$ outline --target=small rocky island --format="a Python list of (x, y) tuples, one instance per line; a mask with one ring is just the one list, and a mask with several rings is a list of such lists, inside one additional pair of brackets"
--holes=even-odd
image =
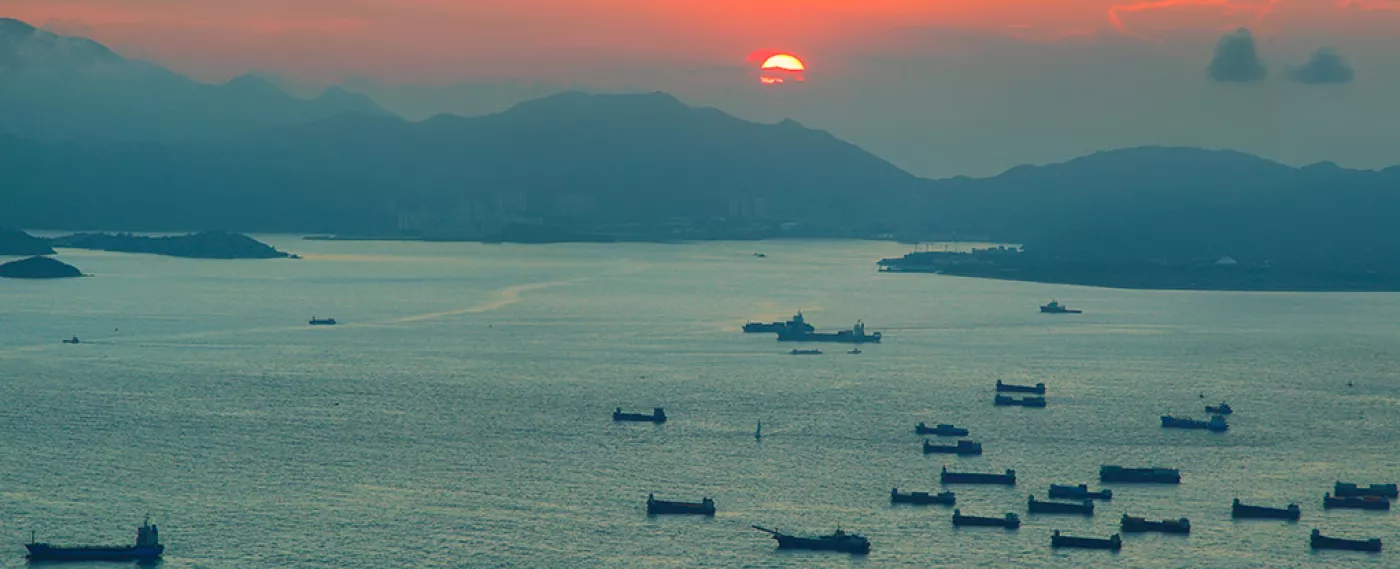
[(54, 251), (46, 240), (30, 235), (23, 231), (4, 227), (0, 227), (0, 256), (19, 256), (52, 255)]
[(298, 258), (242, 234), (223, 232), (201, 232), (187, 235), (158, 237), (140, 236), (127, 233), (79, 233), (52, 239), (51, 245), (58, 247), (134, 253), (142, 253), (201, 259), (257, 259)]
[(84, 275), (77, 268), (52, 258), (41, 256), (35, 256), (24, 259), (0, 264), (0, 278), (33, 279), (50, 279), (80, 277)]

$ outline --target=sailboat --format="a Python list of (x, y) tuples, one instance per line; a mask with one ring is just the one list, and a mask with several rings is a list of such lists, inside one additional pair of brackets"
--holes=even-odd
[(761, 440), (762, 436), (761, 429), (761, 421), (758, 421), (756, 429), (754, 435), (756, 440)]

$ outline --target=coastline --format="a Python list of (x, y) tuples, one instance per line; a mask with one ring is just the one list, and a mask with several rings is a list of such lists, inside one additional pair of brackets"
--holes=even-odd
[(987, 279), (1130, 290), (1248, 292), (1320, 292), (1353, 293), (1400, 292), (1400, 275), (1360, 274), (1342, 274), (1307, 271), (1251, 271), (1247, 269), (1232, 273), (1227, 270), (1175, 270), (1143, 271), (1141, 267), (1127, 267), (1084, 273), (1065, 270), (1026, 270), (1022, 269), (979, 267), (984, 270), (972, 270), (968, 267), (944, 267), (936, 269), (880, 269), (881, 273), (902, 274), (930, 274), (950, 277)]

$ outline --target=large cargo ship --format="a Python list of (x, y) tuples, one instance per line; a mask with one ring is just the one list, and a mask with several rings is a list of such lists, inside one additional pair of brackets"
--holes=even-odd
[(1113, 465), (1102, 465), (1100, 472), (1100, 481), (1105, 482), (1132, 483), (1154, 483), (1179, 484), (1181, 479), (1178, 469), (1172, 469), (1155, 467), (1143, 468), (1129, 468)]
[(779, 333), (790, 330), (795, 330), (800, 332), (809, 333), (814, 332), (815, 328), (810, 324), (806, 322), (804, 317), (800, 311), (789, 320), (790, 321), (765, 323), (761, 322), (748, 322), (743, 327), (743, 333)]
[(868, 554), (870, 550), (870, 543), (868, 539), (857, 534), (849, 534), (838, 528), (833, 534), (814, 537), (804, 537), (789, 535), (773, 530), (754, 525), (753, 528), (770, 534), (778, 543), (778, 549), (794, 549), (824, 551), (836, 551), (854, 554)]
[(45, 543), (39, 543), (31, 537), (31, 543), (26, 544), (29, 559), (39, 561), (151, 561), (160, 558), (164, 551), (164, 547), (159, 541), (159, 534), (157, 526), (151, 524), (148, 519), (138, 528), (135, 546), (57, 546)]
[(798, 329), (788, 329), (778, 331), (778, 340), (788, 342), (826, 342), (859, 344), (864, 343), (880, 343), (883, 335), (879, 332), (867, 334), (863, 322), (857, 322), (851, 330), (843, 330), (832, 333), (803, 331)]

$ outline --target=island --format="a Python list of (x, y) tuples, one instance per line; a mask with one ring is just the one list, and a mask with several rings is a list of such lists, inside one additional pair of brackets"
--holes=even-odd
[(50, 279), (80, 277), (84, 275), (77, 268), (52, 258), (41, 256), (35, 256), (24, 259), (0, 264), (0, 278), (31, 279)]
[(4, 227), (0, 227), (0, 256), (19, 256), (52, 255), (54, 251), (46, 240), (31, 235), (23, 231)]
[(130, 233), (79, 233), (51, 239), (51, 244), (56, 247), (135, 253), (142, 253), (201, 259), (257, 259), (298, 258), (245, 235), (227, 232), (201, 232), (187, 235), (156, 237), (134, 235)]

